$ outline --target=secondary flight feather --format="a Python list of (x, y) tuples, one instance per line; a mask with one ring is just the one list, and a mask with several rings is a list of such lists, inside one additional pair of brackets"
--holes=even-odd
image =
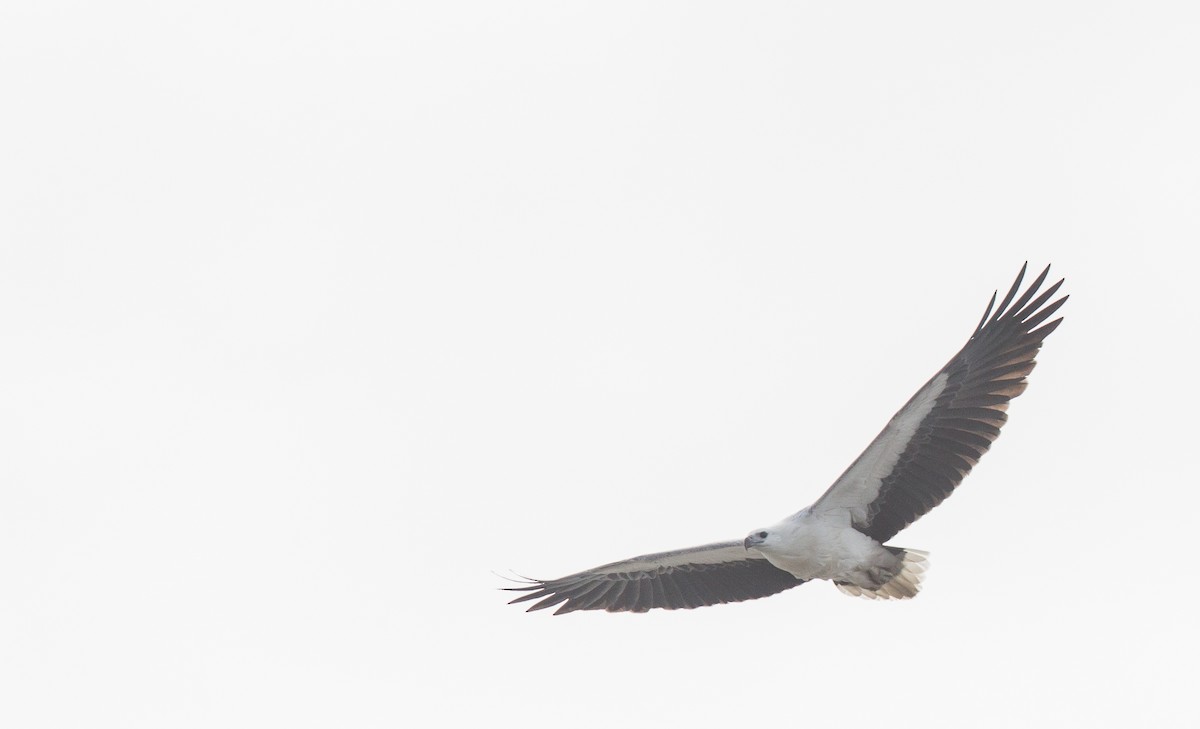
[(558, 606), (555, 614), (584, 610), (644, 612), (654, 608), (691, 608), (765, 597), (816, 579), (830, 580), (845, 593), (873, 599), (907, 599), (918, 593), (927, 553), (884, 544), (948, 497), (999, 435), (1009, 402), (1024, 391), (1042, 341), (1062, 323), (1062, 317), (1048, 322), (1069, 297), (1055, 298), (1063, 279), (1039, 293), (1049, 273), (1049, 265), (1018, 298), (1026, 270), (1025, 265), (998, 307), (995, 292), (968, 342), (891, 419), (880, 434), (815, 503), (769, 527), (755, 529), (742, 539), (635, 557), (551, 580), (534, 580), (509, 590), (525, 592), (511, 603), (535, 601), (529, 611)]

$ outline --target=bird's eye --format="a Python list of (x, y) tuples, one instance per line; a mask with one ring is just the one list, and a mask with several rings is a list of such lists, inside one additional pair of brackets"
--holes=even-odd
[(764, 531), (760, 531), (757, 535), (759, 539), (764, 539), (768, 536), (768, 532)]

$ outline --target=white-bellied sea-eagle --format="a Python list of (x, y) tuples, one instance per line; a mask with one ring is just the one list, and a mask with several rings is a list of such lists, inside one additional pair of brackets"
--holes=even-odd
[(845, 593), (871, 598), (911, 598), (917, 593), (927, 557), (925, 552), (886, 545), (897, 533), (941, 503), (954, 490), (998, 436), (1010, 400), (1023, 392), (1043, 340), (1061, 324), (1061, 318), (1045, 323), (1066, 302), (1067, 296), (1051, 301), (1063, 283), (1062, 279), (1038, 295), (1049, 272), (1048, 266), (1018, 299), (1018, 294), (1025, 266), (997, 308), (995, 292), (970, 340), (891, 419), (880, 434), (815, 503), (769, 527), (753, 530), (746, 538), (636, 557), (558, 578), (506, 589), (526, 592), (511, 602), (537, 601), (528, 610), (559, 606), (555, 614), (583, 610), (630, 611), (689, 608), (765, 597), (816, 579), (832, 580)]

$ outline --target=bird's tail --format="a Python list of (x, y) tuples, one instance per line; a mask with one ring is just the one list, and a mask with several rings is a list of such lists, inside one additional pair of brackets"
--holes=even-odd
[(919, 550), (885, 547), (902, 560), (901, 570), (891, 580), (875, 590), (864, 588), (851, 584), (836, 583), (839, 590), (845, 593), (870, 599), (906, 599), (914, 597), (920, 589), (921, 580), (928, 565), (928, 552)]

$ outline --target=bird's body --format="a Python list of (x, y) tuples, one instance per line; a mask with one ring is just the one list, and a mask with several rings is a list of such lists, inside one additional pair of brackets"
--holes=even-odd
[(946, 499), (998, 436), (1010, 400), (1023, 392), (1043, 340), (1063, 321), (1045, 322), (1068, 298), (1049, 301), (1063, 282), (1059, 281), (1034, 298), (1049, 272), (1048, 267), (1014, 303), (1025, 268), (991, 317), (995, 295), (969, 342), (902, 407), (868, 447), (815, 503), (769, 527), (754, 530), (742, 541), (722, 542), (623, 560), (555, 580), (538, 581), (513, 589), (528, 592), (512, 601), (538, 600), (530, 610), (560, 605), (556, 613), (595, 609), (641, 612), (654, 608), (688, 608), (764, 597), (813, 580), (829, 580), (849, 594), (872, 598), (910, 598), (917, 593), (926, 561), (925, 552), (886, 545), (895, 534)]
[[(849, 520), (835, 514), (816, 514), (806, 509), (772, 526), (746, 538), (747, 549), (756, 550), (774, 566), (804, 581), (822, 579), (874, 588), (881, 586), (880, 576), (884, 574), (890, 579), (899, 568), (900, 560), (876, 541), (851, 527)], [(769, 536), (760, 539), (757, 535), (764, 532)]]
[[(924, 560), (924, 552), (886, 547), (854, 528), (846, 511), (815, 512), (807, 508), (770, 527), (751, 533), (744, 542), (745, 548), (761, 554), (770, 564), (802, 581), (822, 579), (832, 581), (845, 591), (870, 597), (911, 597), (919, 587), (920, 565)], [(911, 556), (915, 570), (911, 575), (904, 575), (907, 558)], [(897, 577), (904, 579), (885, 590)]]

